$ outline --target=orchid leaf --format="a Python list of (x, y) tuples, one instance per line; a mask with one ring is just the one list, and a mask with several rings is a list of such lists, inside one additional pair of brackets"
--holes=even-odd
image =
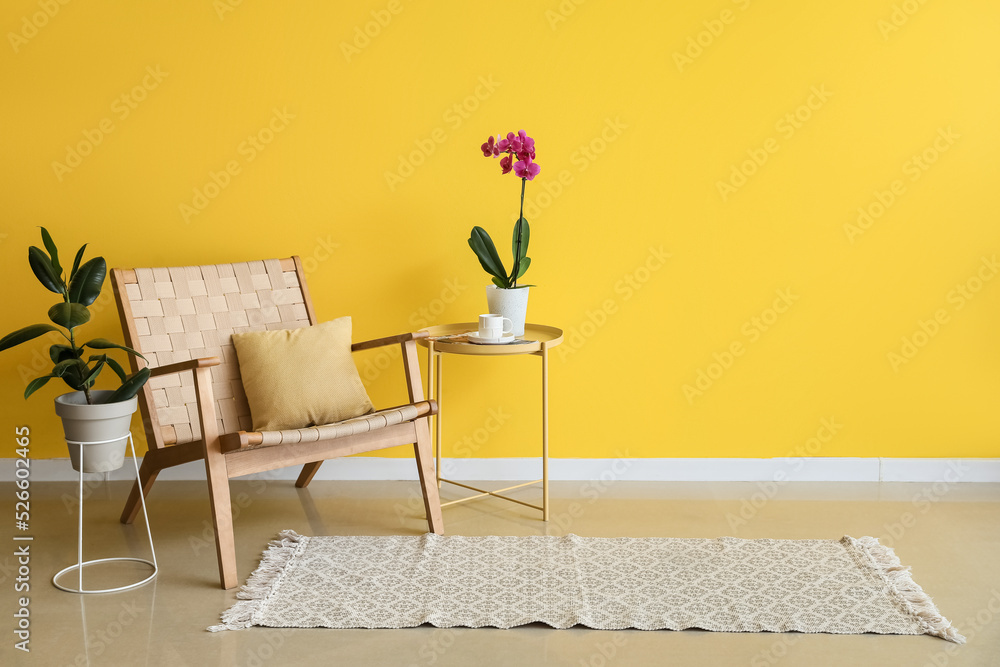
[(517, 278), (522, 277), (529, 267), (532, 259), (528, 257), (524, 257), (519, 260), (517, 270)]
[(472, 231), (468, 241), (470, 246), (476, 254), (484, 270), (488, 273), (507, 282), (507, 275), (504, 266), (488, 233), (481, 227), (475, 226)]

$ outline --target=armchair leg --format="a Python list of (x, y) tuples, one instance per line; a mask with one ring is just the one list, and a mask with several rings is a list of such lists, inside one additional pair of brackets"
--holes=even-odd
[(306, 488), (324, 461), (321, 460), (304, 465), (296, 481), (295, 486), (298, 488)]
[(221, 584), (223, 589), (229, 589), (237, 586), (237, 573), (231, 502), (230, 497), (229, 478), (226, 458), (221, 449), (215, 413), (215, 406), (212, 390), (211, 368), (200, 367), (195, 370), (195, 387), (198, 404), (204, 456), (215, 535)]
[(237, 573), (233, 524), (228, 474), (225, 469), (224, 455), (216, 454), (219, 460), (213, 461), (213, 456), (206, 457), (206, 469), (209, 486), (209, 492), (216, 543), (221, 585), (224, 590), (237, 586)]
[(444, 534), (444, 527), (441, 507), (435, 472), (432, 464), (433, 454), (427, 422), (428, 418), (421, 418), (414, 422), (416, 429), (417, 441), (414, 445), (415, 456), (425, 508), (430, 533)]
[(144, 458), (139, 470), (139, 477), (133, 485), (120, 518), (121, 523), (126, 524), (131, 524), (136, 517), (140, 506), (140, 501), (139, 490), (141, 486), (143, 496), (148, 497), (151, 488), (157, 477), (160, 470), (152, 461), (151, 451)]

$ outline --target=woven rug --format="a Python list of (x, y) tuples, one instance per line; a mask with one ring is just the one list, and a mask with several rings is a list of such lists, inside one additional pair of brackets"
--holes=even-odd
[(404, 628), (428, 623), (438, 627), (511, 627), (540, 621), (557, 629), (581, 625), (596, 629), (682, 630), (688, 628), (732, 632), (802, 632), (806, 633), (932, 635), (958, 643), (965, 643), (891, 550), (870, 537), (823, 540), (623, 538), (524, 536), (350, 536), (306, 537), (284, 530), (264, 554), (260, 565), (237, 596), (241, 599), (222, 615), (223, 624), (208, 629), (214, 631), (251, 627)]

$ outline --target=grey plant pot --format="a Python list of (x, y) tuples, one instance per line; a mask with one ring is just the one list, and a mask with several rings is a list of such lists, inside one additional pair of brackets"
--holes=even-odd
[[(73, 470), (84, 472), (109, 472), (118, 469), (123, 465), (131, 419), (137, 408), (137, 397), (114, 403), (98, 403), (88, 406), (84, 393), (79, 391), (58, 396), (55, 401), (56, 414), (61, 418), (66, 439), (79, 442), (111, 441), (103, 444), (84, 445), (82, 471), (80, 465), (80, 445), (67, 443)], [(109, 390), (91, 390), (91, 395), (97, 402), (114, 393)]]
[(524, 331), (529, 292), (530, 287), (523, 287), (508, 289), (499, 288), (494, 285), (486, 286), (489, 313), (501, 315), (511, 320), (513, 327), (513, 335), (518, 336), (524, 336)]

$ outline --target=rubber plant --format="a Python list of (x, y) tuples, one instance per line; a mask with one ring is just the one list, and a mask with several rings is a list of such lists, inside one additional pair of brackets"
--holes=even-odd
[(481, 147), (484, 156), (496, 158), (502, 154), (505, 156), (499, 160), (503, 175), (513, 170), (516, 176), (521, 179), (520, 213), (512, 234), (512, 245), (513, 261), (511, 271), (507, 272), (503, 263), (489, 234), (480, 226), (473, 227), (468, 243), (477, 256), (483, 269), (492, 276), (492, 281), (498, 288), (511, 289), (525, 286), (517, 283), (530, 266), (531, 260), (527, 255), (530, 238), (529, 222), (523, 217), (525, 187), (527, 181), (533, 180), (540, 172), (540, 167), (534, 160), (536, 155), (534, 139), (526, 135), (523, 129), (516, 134), (508, 132), (505, 138), (495, 139), (492, 135)]
[[(62, 300), (48, 309), (48, 318), (52, 323), (34, 324), (15, 331), (0, 339), (0, 352), (51, 332), (58, 332), (67, 342), (54, 344), (48, 350), (53, 366), (51, 373), (34, 379), (27, 385), (24, 393), (25, 399), (53, 378), (60, 378), (74, 390), (83, 392), (88, 404), (94, 404), (90, 391), (103, 369), (108, 366), (120, 379), (121, 385), (102, 402), (110, 403), (128, 400), (135, 396), (149, 378), (150, 368), (143, 368), (129, 376), (118, 362), (107, 354), (104, 350), (118, 349), (145, 359), (139, 352), (101, 337), (77, 344), (77, 329), (92, 318), (88, 307), (99, 297), (107, 272), (107, 264), (102, 256), (82, 262), (87, 243), (79, 249), (67, 277), (60, 263), (58, 250), (48, 231), (42, 226), (41, 235), (45, 250), (31, 245), (28, 252), (28, 262), (33, 273), (45, 289), (62, 296)], [(84, 358), (88, 348), (96, 352)]]

